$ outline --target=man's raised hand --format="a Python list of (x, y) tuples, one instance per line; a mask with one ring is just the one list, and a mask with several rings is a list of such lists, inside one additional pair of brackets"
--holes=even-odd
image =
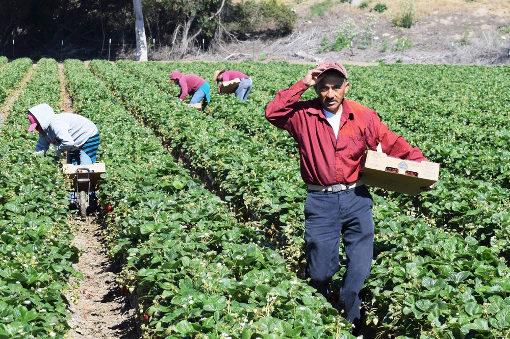
[(317, 83), (317, 79), (318, 75), (323, 72), (323, 69), (318, 67), (315, 68), (308, 71), (308, 72), (303, 79), (303, 82), (309, 87), (313, 86)]

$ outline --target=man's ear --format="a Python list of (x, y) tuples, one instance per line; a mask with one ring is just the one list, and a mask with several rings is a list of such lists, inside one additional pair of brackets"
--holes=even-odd
[(346, 84), (344, 95), (345, 93), (346, 95), (349, 90), (350, 88), (350, 83), (346, 80), (347, 83)]

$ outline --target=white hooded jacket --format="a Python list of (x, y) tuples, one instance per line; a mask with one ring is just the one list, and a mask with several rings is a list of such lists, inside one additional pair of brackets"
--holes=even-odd
[(50, 144), (55, 144), (57, 155), (66, 150), (73, 150), (77, 149), (81, 146), (91, 137), (98, 134), (98, 129), (95, 124), (88, 119), (80, 115), (72, 113), (65, 113), (55, 114), (53, 110), (49, 105), (44, 103), (30, 108), (29, 112), (33, 114), (36, 118), (43, 131), (39, 133), (39, 138), (35, 150), (36, 152), (48, 150)]

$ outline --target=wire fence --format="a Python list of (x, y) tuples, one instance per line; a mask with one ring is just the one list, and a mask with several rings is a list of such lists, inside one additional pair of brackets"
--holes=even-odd
[[(61, 60), (72, 57), (77, 58), (91, 57), (115, 61), (119, 55), (124, 55), (132, 53), (136, 50), (136, 43), (124, 42), (120, 40), (117, 41), (111, 38), (103, 40), (99, 40), (94, 44), (63, 40), (51, 47), (47, 47), (39, 53), (38, 57), (51, 57)], [(6, 44), (0, 45), (0, 55), (8, 57), (10, 59), (14, 59), (22, 57), (34, 57), (32, 49), (28, 47), (26, 41), (20, 41), (16, 39), (12, 39)], [(150, 38), (146, 40), (149, 53), (168, 45), (154, 38)], [(201, 48), (204, 48), (204, 41), (202, 41)]]

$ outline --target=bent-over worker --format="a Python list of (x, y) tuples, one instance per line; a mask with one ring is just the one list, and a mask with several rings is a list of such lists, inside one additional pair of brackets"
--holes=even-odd
[(32, 132), (36, 130), (39, 132), (39, 138), (34, 151), (41, 153), (45, 153), (49, 148), (50, 143), (54, 145), (57, 157), (64, 151), (67, 151), (67, 163), (79, 165), (88, 165), (96, 162), (97, 153), (100, 143), (99, 131), (96, 125), (88, 119), (78, 114), (65, 112), (59, 114), (55, 114), (51, 106), (45, 103), (29, 108), (28, 113), (29, 126), (28, 131)]
[(245, 74), (239, 71), (235, 70), (216, 70), (213, 76), (214, 79), (217, 83), (230, 81), (236, 79), (240, 80), (238, 86), (235, 92), (236, 97), (241, 101), (246, 101), (251, 90), (253, 86), (253, 82), (251, 78)]
[(170, 73), (170, 80), (180, 87), (179, 100), (183, 101), (187, 96), (192, 95), (190, 105), (195, 107), (200, 104), (203, 104), (202, 109), (204, 109), (211, 100), (210, 93), (210, 86), (208, 82), (199, 76), (194, 74), (184, 74), (177, 70)]

